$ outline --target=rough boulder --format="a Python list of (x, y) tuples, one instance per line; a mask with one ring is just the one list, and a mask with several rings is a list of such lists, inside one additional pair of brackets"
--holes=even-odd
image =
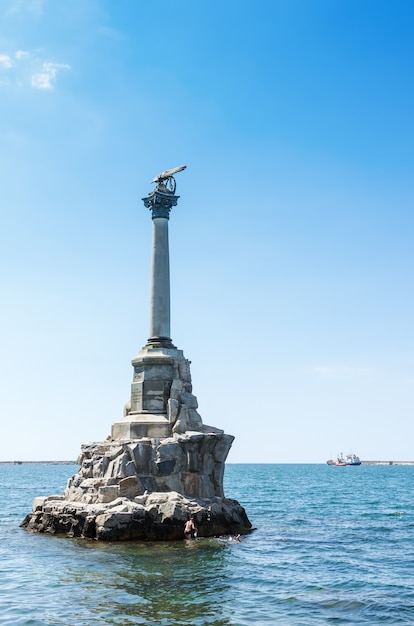
[(79, 458), (80, 469), (69, 481), (63, 494), (35, 498), (32, 511), (20, 525), (33, 532), (44, 532), (109, 541), (138, 539), (151, 540), (164, 540), (183, 539), (185, 522), (192, 517), (198, 529), (198, 535), (203, 537), (231, 534), (244, 534), (250, 531), (251, 525), (243, 508), (237, 501), (225, 498), (223, 490), (224, 463), (233, 440), (232, 436), (211, 427), (203, 426), (203, 432), (188, 431), (165, 438), (144, 438), (125, 441), (110, 440), (103, 442), (84, 445)]

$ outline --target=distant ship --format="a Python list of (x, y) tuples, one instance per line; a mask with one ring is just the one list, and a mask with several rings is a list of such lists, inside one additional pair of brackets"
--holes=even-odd
[(361, 465), (361, 460), (357, 455), (353, 454), (349, 454), (345, 456), (341, 453), (336, 460), (330, 459), (327, 462), (328, 465), (339, 466), (354, 466)]
[(346, 464), (354, 466), (361, 465), (361, 461), (359, 457), (357, 455), (353, 454), (350, 454), (346, 456)]

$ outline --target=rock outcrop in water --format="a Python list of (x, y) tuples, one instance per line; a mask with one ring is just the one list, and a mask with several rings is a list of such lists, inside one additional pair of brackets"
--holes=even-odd
[(251, 527), (244, 510), (236, 501), (216, 497), (206, 500), (186, 497), (176, 492), (154, 493), (133, 498), (119, 497), (110, 503), (85, 504), (63, 500), (58, 496), (50, 496), (43, 498), (36, 498), (34, 505), (35, 511), (26, 517), (21, 525), (34, 532), (57, 534), (65, 534), (70, 537), (80, 537), (108, 541), (133, 540), (174, 540), (183, 539), (185, 523), (191, 515), (194, 520), (198, 536), (205, 537), (239, 533), (245, 533)]
[(69, 481), (63, 495), (35, 498), (32, 511), (21, 524), (33, 532), (65, 533), (71, 536), (110, 540), (141, 539), (182, 539), (186, 521), (193, 517), (200, 536), (247, 533), (252, 527), (242, 506), (237, 502), (224, 497), (223, 486), (224, 464), (234, 438), (221, 430), (204, 425), (198, 411), (197, 398), (193, 395), (189, 362), (170, 340), (170, 295), (168, 237), (168, 222), (170, 209), (177, 204), (178, 196), (174, 196), (175, 184), (172, 174), (186, 168), (182, 166), (164, 172), (153, 180), (159, 184), (144, 200), (145, 206), (151, 210), (153, 223), (153, 243), (151, 273), (150, 322), (150, 339), (132, 362), (134, 370), (130, 399), (125, 406), (123, 418), (112, 425), (111, 435), (106, 441), (83, 446), (79, 461), (80, 469)]
[(204, 426), (202, 432), (188, 432), (161, 439), (144, 437), (138, 440), (101, 442), (83, 446), (79, 459), (80, 469), (69, 481), (63, 494), (35, 498), (32, 511), (21, 524), (32, 532), (43, 532), (112, 541), (133, 539), (168, 540), (183, 538), (184, 524), (193, 517), (199, 536), (213, 536), (225, 534), (244, 534), (250, 530), (251, 525), (243, 508), (238, 502), (224, 497), (223, 488), (224, 462), (234, 438), (215, 428)]

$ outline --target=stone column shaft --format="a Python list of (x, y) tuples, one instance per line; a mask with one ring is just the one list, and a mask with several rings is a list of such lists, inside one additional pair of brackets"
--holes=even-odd
[(150, 289), (150, 334), (149, 341), (156, 339), (166, 339), (170, 340), (170, 281), (169, 258), (168, 218), (162, 217), (154, 217), (152, 221), (153, 225), (152, 232), (152, 253), (151, 266)]
[(170, 330), (170, 281), (168, 228), (169, 214), (172, 207), (176, 205), (179, 197), (174, 195), (163, 183), (159, 183), (155, 189), (143, 200), (145, 206), (150, 209), (152, 214), (153, 228), (150, 287), (150, 336), (147, 343), (167, 346), (171, 345)]

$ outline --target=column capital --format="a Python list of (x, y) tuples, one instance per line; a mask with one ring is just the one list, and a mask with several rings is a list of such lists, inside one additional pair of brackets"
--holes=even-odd
[(160, 183), (153, 191), (148, 194), (148, 196), (142, 199), (146, 208), (152, 211), (152, 219), (159, 218), (164, 218), (169, 219), (169, 214), (173, 206), (176, 206), (179, 198), (162, 183)]

